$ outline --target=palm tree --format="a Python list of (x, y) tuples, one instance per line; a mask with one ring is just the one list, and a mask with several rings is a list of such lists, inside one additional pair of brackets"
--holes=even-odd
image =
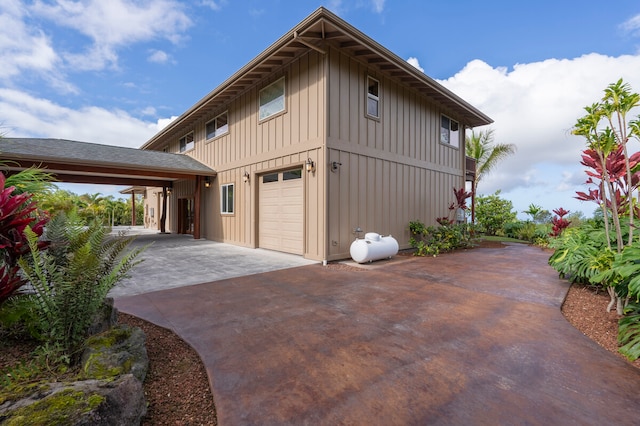
[(516, 152), (517, 147), (513, 144), (494, 144), (493, 135), (493, 129), (489, 129), (476, 133), (472, 130), (471, 135), (465, 136), (465, 148), (467, 156), (474, 159), (476, 163), (476, 171), (472, 185), (472, 222), (475, 222), (475, 198), (478, 184), (482, 178), (490, 173), (496, 167), (499, 162), (508, 156)]

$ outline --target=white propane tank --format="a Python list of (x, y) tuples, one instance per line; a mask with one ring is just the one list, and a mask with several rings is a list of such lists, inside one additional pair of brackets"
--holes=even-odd
[(376, 233), (370, 232), (371, 233), (366, 233), (364, 239), (357, 239), (350, 245), (350, 253), (353, 260), (358, 263), (364, 263), (391, 257), (397, 254), (399, 247), (397, 240), (390, 235), (388, 236), (382, 236)]

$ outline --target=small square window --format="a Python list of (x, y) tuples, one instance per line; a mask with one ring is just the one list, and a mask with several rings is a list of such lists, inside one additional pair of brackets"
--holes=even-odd
[(228, 112), (224, 112), (216, 117), (212, 120), (206, 124), (206, 140), (211, 139), (226, 133), (229, 131), (228, 122)]
[(221, 214), (234, 214), (234, 184), (222, 184), (221, 187)]
[(283, 77), (261, 90), (259, 94), (259, 120), (262, 120), (279, 113), (285, 110), (285, 79)]
[(193, 132), (190, 133), (180, 138), (179, 143), (179, 148), (180, 152), (185, 152), (190, 150), (194, 148), (195, 145), (194, 140), (194, 136)]
[(380, 101), (379, 96), (379, 81), (376, 80), (369, 76), (367, 78), (367, 115), (374, 118), (380, 118), (380, 110), (379, 105)]
[(444, 115), (441, 115), (441, 120), (440, 139), (441, 143), (450, 145), (455, 147), (459, 147), (459, 123), (455, 121)]

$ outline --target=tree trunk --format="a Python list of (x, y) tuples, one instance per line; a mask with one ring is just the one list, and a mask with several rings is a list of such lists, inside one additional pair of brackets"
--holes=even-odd
[(607, 304), (606, 312), (610, 312), (612, 308), (616, 305), (617, 301), (618, 298), (614, 287), (609, 286), (608, 288), (607, 286), (607, 291), (610, 297), (610, 301), (608, 305)]

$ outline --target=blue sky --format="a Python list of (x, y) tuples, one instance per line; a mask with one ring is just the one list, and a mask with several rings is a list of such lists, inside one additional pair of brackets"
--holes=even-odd
[[(3, 0), (0, 6), (0, 121), (4, 135), (11, 137), (49, 137), (139, 147), (163, 125), (186, 110), (322, 4), (378, 42), (416, 66), (492, 117), (497, 142), (517, 144), (518, 152), (481, 183), (478, 192), (488, 194), (498, 189), (522, 212), (531, 202), (550, 210), (561, 206), (590, 215), (597, 206), (572, 199), (576, 190), (584, 190), (585, 175), (579, 161), (584, 142), (568, 133), (585, 106), (599, 100), (606, 85), (622, 77), (640, 92), (640, 3), (629, 1), (608, 4), (587, 0), (521, 2), (503, 1), (409, 1), (369, 0), (314, 2), (299, 0), (252, 1), (210, 0), (45, 0), (33, 1)], [(114, 192), (113, 187), (69, 186), (76, 192)]]

